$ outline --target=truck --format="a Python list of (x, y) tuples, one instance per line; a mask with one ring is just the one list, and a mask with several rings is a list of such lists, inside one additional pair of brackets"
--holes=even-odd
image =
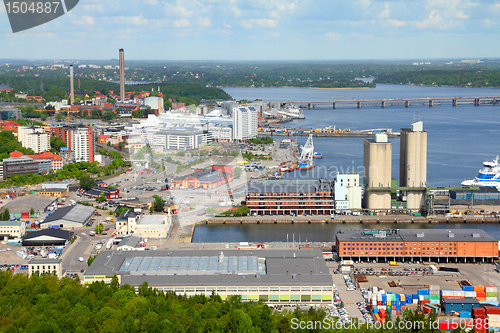
[(96, 235), (95, 231), (90, 231), (89, 234), (92, 238), (93, 237)]
[(398, 263), (395, 261), (390, 261), (389, 264), (391, 266), (398, 266)]

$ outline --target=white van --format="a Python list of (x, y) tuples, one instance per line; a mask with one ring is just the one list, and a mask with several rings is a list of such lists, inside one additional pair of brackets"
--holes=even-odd
[(83, 260), (84, 262), (83, 257), (79, 257), (78, 260), (78, 261), (83, 262)]

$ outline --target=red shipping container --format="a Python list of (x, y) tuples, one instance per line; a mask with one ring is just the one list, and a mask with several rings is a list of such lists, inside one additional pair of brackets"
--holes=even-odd
[(401, 306), (401, 311), (405, 311), (405, 306)]
[(485, 309), (481, 307), (482, 308), (473, 308), (472, 315), (473, 318), (486, 318), (486, 313)]
[(455, 329), (458, 325), (458, 323), (446, 322), (439, 322), (439, 329), (442, 330), (451, 330)]
[(487, 330), (487, 319), (475, 319), (474, 322), (474, 328), (476, 332), (486, 332)]
[(430, 307), (424, 306), (423, 309), (424, 313), (431, 313), (432, 309)]
[(430, 300), (420, 300), (420, 302), (419, 300), (420, 304), (426, 304), (430, 303)]
[(397, 310), (396, 313), (396, 315), (401, 315), (401, 311)]
[(488, 306), (483, 307), (485, 308), (486, 314), (490, 315), (491, 314), (500, 314), (500, 307)]
[(486, 293), (484, 292), (476, 292), (476, 297), (479, 297), (477, 298), (482, 297), (486, 297)]
[(392, 305), (394, 306), (391, 306), (391, 310), (396, 310), (396, 306)]

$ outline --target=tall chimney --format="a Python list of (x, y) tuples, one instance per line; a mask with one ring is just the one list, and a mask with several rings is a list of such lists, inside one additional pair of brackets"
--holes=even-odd
[(125, 86), (124, 69), (125, 65), (124, 64), (124, 49), (119, 49), (119, 53), (120, 81), (120, 98), (122, 102), (125, 100)]
[(74, 80), (73, 65), (70, 65), (70, 105), (73, 105), (74, 103)]

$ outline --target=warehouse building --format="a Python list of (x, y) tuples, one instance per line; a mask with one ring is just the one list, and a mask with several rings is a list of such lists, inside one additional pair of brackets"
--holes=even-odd
[(51, 228), (55, 227), (66, 228), (80, 228), (84, 226), (93, 216), (96, 210), (95, 208), (77, 204), (78, 205), (63, 207), (58, 209), (47, 216), (45, 220), (41, 224), (41, 228)]
[(73, 237), (74, 233), (73, 232), (59, 229), (45, 229), (42, 230), (30, 232), (25, 235), (22, 240), (22, 246), (64, 246), (68, 245)]
[(320, 304), (332, 304), (333, 281), (321, 251), (279, 250), (225, 250), (221, 252), (214, 250), (179, 250), (177, 251), (101, 251), (86, 272), (84, 278), (85, 285), (99, 280), (110, 283), (113, 276), (117, 274), (120, 284), (128, 284), (136, 288), (146, 281), (150, 287), (167, 292), (170, 291), (191, 296), (198, 294), (211, 295), (213, 291), (225, 299), (231, 295), (240, 295), (243, 301), (262, 301), (267, 303), (284, 304), (297, 303)]
[(334, 191), (331, 181), (325, 179), (311, 180), (283, 180), (275, 180), (251, 181), (248, 186), (248, 190), (246, 198), (246, 203), (250, 210), (251, 214), (258, 215), (298, 215), (307, 214), (318, 215), (335, 214)]
[(336, 248), (340, 259), (353, 259), (370, 261), (375, 260), (384, 262), (389, 260), (400, 261), (421, 261), (454, 262), (491, 262), (498, 257), (498, 241), (482, 229), (456, 229), (452, 230), (436, 229), (393, 229), (391, 230), (347, 230), (339, 231), (336, 236)]

